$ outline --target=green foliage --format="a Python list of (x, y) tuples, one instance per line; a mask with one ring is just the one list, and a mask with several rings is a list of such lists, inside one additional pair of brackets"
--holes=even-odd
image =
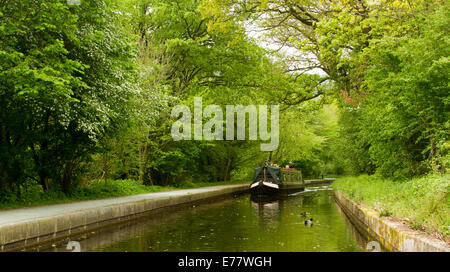
[(377, 172), (386, 177), (404, 178), (423, 174), (430, 170), (444, 172), (448, 166), (445, 161), (448, 154), (449, 116), (449, 89), (448, 84), (449, 64), (448, 58), (450, 45), (448, 40), (449, 6), (441, 6), (411, 19), (407, 22), (415, 30), (401, 37), (388, 35), (372, 43), (365, 53), (371, 59), (361, 91), (366, 94), (356, 94), (352, 97), (347, 97), (344, 107), (344, 117), (341, 121), (343, 136), (354, 151), (348, 150), (347, 154), (354, 153), (351, 157), (356, 173), (366, 172), (371, 173), (375, 167)]
[(283, 95), (283, 87), (293, 83), (293, 79), (280, 71), (279, 64), (272, 62), (261, 48), (250, 39), (246, 38), (238, 24), (231, 24), (227, 32), (211, 31), (207, 26), (212, 18), (202, 17), (198, 9), (200, 1), (187, 0), (183, 1), (158, 1), (142, 0), (125, 9), (132, 15), (128, 19), (139, 39), (140, 53), (138, 60), (142, 73), (139, 79), (142, 93), (134, 97), (132, 108), (138, 109), (130, 119), (126, 128), (110, 138), (103, 139), (99, 146), (101, 151), (93, 156), (93, 161), (90, 165), (89, 178), (136, 178), (147, 184), (174, 185), (181, 186), (186, 183), (210, 181), (227, 181), (231, 179), (231, 172), (238, 171), (242, 168), (251, 173), (256, 163), (260, 161), (261, 154), (254, 147), (259, 143), (211, 141), (190, 141), (174, 142), (170, 134), (170, 126), (174, 120), (170, 117), (170, 110), (176, 104), (192, 105), (193, 97), (202, 95), (204, 107), (208, 105), (265, 104)]
[(26, 179), (33, 178), (38, 180), (46, 191), (51, 187), (60, 187), (67, 192), (74, 183), (77, 175), (81, 173), (84, 161), (100, 139), (115, 129), (126, 116), (129, 97), (137, 89), (132, 82), (134, 75), (132, 46), (128, 37), (122, 32), (115, 15), (105, 1), (100, 0), (82, 1), (81, 6), (69, 6), (66, 1), (59, 0), (43, 1), (24, 0), (4, 3), (0, 7), (2, 15), (0, 23), (0, 63), (2, 67), (0, 77), (0, 101), (2, 109), (1, 120), (0, 155), (1, 186), (24, 183)]
[(380, 213), (380, 217), (387, 217), (392, 215), (392, 212), (388, 210), (382, 210)]
[(339, 121), (339, 138), (337, 139), (334, 147), (341, 156), (340, 160), (344, 161), (350, 171), (355, 174), (359, 174), (363, 173), (372, 174), (375, 172), (376, 168), (370, 157), (369, 148), (371, 139), (360, 129), (364, 124), (363, 120), (361, 120), (361, 115), (360, 111), (353, 110), (349, 109), (350, 110), (342, 110)]
[[(401, 178), (423, 174), (430, 170), (444, 172), (448, 165), (448, 39), (448, 1), (300, 1), (238, 1), (206, 0), (201, 7), (202, 14), (214, 18), (212, 28), (227, 29), (228, 21), (250, 21), (253, 28), (265, 29), (265, 37), (294, 53), (281, 56), (295, 80), (282, 84), (284, 91), (278, 101), (286, 105), (299, 101), (304, 102), (304, 95), (295, 91), (295, 87), (317, 96), (333, 94), (340, 102), (340, 137), (336, 137), (330, 148), (334, 153), (341, 152), (341, 160), (337, 157), (340, 173), (347, 168), (356, 173), (372, 173), (376, 171), (385, 176)], [(321, 75), (308, 75), (303, 72), (317, 73), (317, 69), (323, 70)], [(287, 125), (286, 130), (295, 135)], [(277, 93), (271, 92), (272, 97), (277, 97)], [(302, 156), (303, 160), (308, 160), (308, 156)], [(300, 160), (298, 164), (305, 164)]]
[(280, 122), (280, 147), (272, 154), (273, 161), (284, 167), (291, 160), (297, 169), (302, 170), (304, 177), (311, 178), (321, 177), (322, 174), (326, 175), (341, 174), (346, 166), (343, 164), (338, 151), (334, 148), (339, 137), (337, 124), (339, 116), (336, 104), (325, 104), (315, 101), (304, 103), (301, 107), (289, 108), (283, 112)]

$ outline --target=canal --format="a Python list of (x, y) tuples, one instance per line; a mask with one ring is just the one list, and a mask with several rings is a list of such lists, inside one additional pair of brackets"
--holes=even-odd
[[(334, 201), (333, 192), (330, 185), (325, 185), (314, 187), (309, 187), (303, 192), (270, 201), (254, 202), (248, 194), (197, 206), (192, 206), (176, 211), (142, 218), (137, 220), (108, 227), (76, 237), (70, 239), (79, 242), (81, 251), (119, 252), (185, 251), (230, 252), (242, 251), (297, 252), (346, 252), (365, 251), (365, 244), (368, 240), (359, 233), (351, 224)], [(67, 240), (56, 244), (43, 246), (33, 250), (44, 251), (66, 251)], [(314, 218), (311, 226), (305, 225), (304, 220)], [(300, 214), (307, 212), (306, 218)]]

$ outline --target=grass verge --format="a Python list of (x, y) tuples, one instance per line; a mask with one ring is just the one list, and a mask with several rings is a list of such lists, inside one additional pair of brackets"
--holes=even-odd
[(421, 229), (448, 242), (450, 241), (450, 199), (449, 195), (450, 187), (450, 174), (444, 175), (431, 175), (404, 181), (396, 181), (384, 179), (376, 176), (343, 177), (339, 178), (333, 183), (333, 187), (341, 192), (355, 202), (362, 203), (378, 211), (381, 216), (390, 216), (403, 219), (408, 222), (411, 227), (415, 229)]

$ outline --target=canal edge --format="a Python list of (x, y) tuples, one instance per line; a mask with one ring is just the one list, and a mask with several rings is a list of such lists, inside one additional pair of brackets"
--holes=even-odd
[(350, 220), (354, 224), (360, 229), (362, 229), (377, 240), (382, 246), (390, 251), (405, 252), (450, 252), (450, 246), (446, 243), (424, 232), (414, 230), (399, 222), (395, 222), (385, 218), (379, 217), (377, 212), (374, 210), (357, 203), (345, 197), (343, 193), (337, 190), (334, 190), (335, 201), (339, 205)]
[(64, 214), (60, 214), (53, 216), (37, 218), (4, 225), (0, 225), (0, 252), (7, 251), (15, 251), (32, 247), (60, 240), (102, 228), (132, 220), (152, 214), (175, 209), (181, 209), (187, 205), (201, 204), (216, 200), (231, 195), (238, 195), (248, 193), (248, 184), (241, 184), (237, 185), (227, 185), (217, 189), (204, 192), (188, 192), (182, 195), (161, 197), (103, 206), (83, 209)]

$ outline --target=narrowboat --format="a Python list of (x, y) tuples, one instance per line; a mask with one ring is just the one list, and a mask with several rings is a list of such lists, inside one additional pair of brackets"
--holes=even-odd
[(304, 189), (304, 183), (302, 178), (301, 171), (293, 169), (280, 169), (282, 168), (266, 165), (255, 169), (254, 179), (250, 185), (250, 191), (252, 195), (261, 196), (265, 196), (278, 195), (281, 193), (289, 193), (296, 192), (300, 191)]

